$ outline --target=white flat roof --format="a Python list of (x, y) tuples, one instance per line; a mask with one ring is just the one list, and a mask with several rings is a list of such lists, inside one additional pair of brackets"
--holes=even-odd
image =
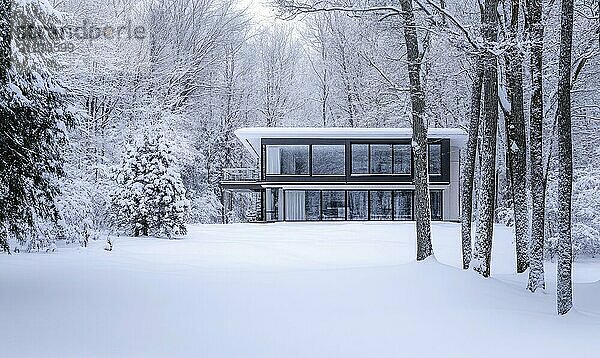
[[(252, 127), (250, 128), (242, 128), (235, 131), (235, 134), (249, 151), (257, 157), (260, 152), (260, 143), (262, 138), (315, 138), (338, 139), (403, 139), (412, 138), (412, 128), (354, 128), (332, 127), (327, 128), (307, 127)], [(468, 136), (464, 130), (457, 128), (428, 128), (428, 136), (434, 138), (446, 138), (451, 140), (452, 145), (457, 146), (465, 146)]]

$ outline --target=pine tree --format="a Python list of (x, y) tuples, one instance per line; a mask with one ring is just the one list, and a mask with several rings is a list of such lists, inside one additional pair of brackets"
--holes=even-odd
[[(14, 238), (22, 244), (29, 238), (36, 238), (36, 229), (41, 221), (57, 222), (58, 212), (54, 199), (60, 191), (56, 179), (63, 174), (62, 146), (66, 142), (64, 129), (73, 123), (73, 116), (70, 110), (68, 93), (53, 76), (51, 70), (54, 65), (52, 53), (44, 50), (50, 48), (53, 40), (50, 29), (59, 20), (46, 2), (33, 1), (14, 3), (10, 0), (0, 0), (0, 203), (0, 250), (9, 252), (8, 238)], [(30, 31), (23, 33), (24, 27)]]
[(150, 235), (165, 236), (171, 239), (174, 235), (187, 233), (184, 220), (189, 208), (189, 202), (185, 197), (186, 192), (179, 173), (176, 169), (176, 162), (165, 139), (161, 135), (153, 136), (145, 135), (142, 140), (135, 145), (129, 147), (123, 161), (115, 170), (115, 178), (119, 187), (112, 199), (116, 223), (134, 236), (146, 236)]

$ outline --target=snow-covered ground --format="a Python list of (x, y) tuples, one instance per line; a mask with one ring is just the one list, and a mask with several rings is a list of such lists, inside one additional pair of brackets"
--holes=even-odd
[(533, 295), (524, 289), (527, 275), (515, 275), (511, 233), (504, 227), (496, 227), (491, 280), (460, 270), (459, 224), (434, 223), (433, 234), (436, 259), (415, 263), (414, 223), (280, 223), (191, 226), (189, 236), (180, 240), (117, 238), (113, 252), (103, 251), (104, 242), (94, 242), (87, 248), (63, 247), (53, 253), (1, 255), (0, 260), (0, 355), (4, 357), (268, 357), (464, 357), (473, 355), (489, 357), (597, 357), (600, 334), (600, 262), (575, 264), (575, 310), (563, 318), (555, 315), (555, 265), (547, 264), (547, 292)]

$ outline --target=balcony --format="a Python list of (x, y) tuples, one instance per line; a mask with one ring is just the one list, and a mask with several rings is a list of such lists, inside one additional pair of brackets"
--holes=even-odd
[(230, 182), (257, 182), (259, 179), (259, 173), (257, 168), (224, 168), (223, 171), (223, 181)]
[(221, 188), (225, 190), (260, 191), (262, 188), (259, 182), (260, 175), (258, 168), (225, 168), (222, 172)]

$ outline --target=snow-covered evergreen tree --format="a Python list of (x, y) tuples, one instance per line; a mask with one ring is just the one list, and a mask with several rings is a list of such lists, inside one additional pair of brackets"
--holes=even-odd
[(175, 234), (186, 234), (185, 219), (190, 203), (186, 198), (186, 192), (176, 165), (176, 161), (170, 150), (168, 142), (160, 135), (152, 136), (146, 135), (137, 143), (129, 147), (121, 164), (115, 168), (115, 179), (118, 184), (118, 189), (112, 199), (114, 209), (115, 221), (119, 226), (135, 236), (157, 235), (172, 238)]
[[(8, 239), (15, 239), (22, 244), (30, 239), (34, 242), (40, 237), (39, 224), (57, 222), (58, 211), (54, 201), (59, 189), (56, 178), (63, 174), (62, 146), (65, 142), (64, 128), (73, 122), (73, 116), (69, 105), (67, 92), (51, 73), (54, 63), (52, 48), (53, 34), (49, 29), (59, 21), (58, 15), (46, 1), (14, 2), (10, 0), (1, 0), (0, 5), (0, 230), (0, 250), (9, 251)], [(26, 28), (29, 33), (22, 33)]]

